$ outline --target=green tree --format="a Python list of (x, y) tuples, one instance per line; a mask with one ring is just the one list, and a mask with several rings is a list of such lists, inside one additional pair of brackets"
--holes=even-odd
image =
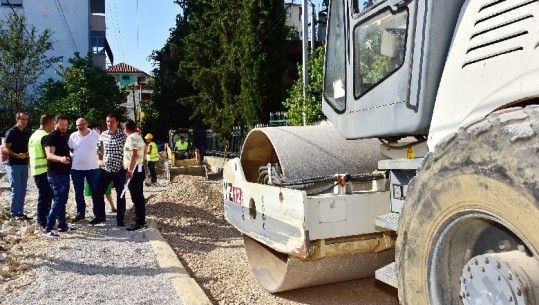
[(231, 131), (233, 126), (244, 123), (239, 97), (241, 86), (241, 80), (238, 66), (241, 60), (241, 50), (238, 35), (241, 31), (239, 17), (242, 1), (210, 0), (192, 0), (191, 5), (192, 11), (189, 21), (191, 31), (183, 40), (182, 58), (179, 64), (179, 75), (187, 79), (195, 90), (194, 94), (179, 99), (182, 103), (189, 106), (193, 109), (192, 118), (201, 118), (203, 122), (219, 134), (224, 135)]
[(172, 29), (169, 37), (165, 45), (159, 50), (153, 51), (149, 58), (153, 63), (156, 68), (152, 72), (153, 78), (149, 87), (154, 91), (150, 100), (141, 102), (141, 107), (145, 116), (141, 127), (145, 133), (151, 132), (156, 140), (166, 140), (168, 137), (168, 130), (172, 129), (192, 127), (200, 127), (201, 123), (190, 118), (192, 111), (191, 107), (185, 105), (179, 102), (180, 99), (194, 94), (195, 92), (191, 85), (186, 78), (181, 76), (176, 73), (180, 62), (184, 57), (183, 46), (184, 48), (183, 39), (190, 31), (189, 17), (190, 11), (187, 1), (177, 2), (182, 8), (183, 14), (179, 14), (176, 19), (176, 26)]
[(35, 27), (26, 23), (26, 18), (14, 11), (8, 13), (6, 19), (0, 19), (0, 41), (0, 105), (4, 110), (8, 110), (0, 120), (1, 127), (4, 128), (13, 124), (13, 116), (16, 111), (21, 110), (27, 110), (36, 100), (39, 95), (38, 91), (40, 79), (47, 69), (61, 60), (61, 57), (53, 57), (47, 53), (54, 49), (51, 39), (51, 31), (46, 29), (39, 33)]
[(182, 41), (181, 56), (178, 72), (180, 77), (187, 79), (194, 89), (194, 94), (180, 98), (180, 102), (193, 108), (192, 118), (201, 118), (204, 123), (222, 136), (228, 134), (234, 126), (247, 124), (251, 126), (268, 120), (270, 111), (281, 110), (285, 92), (285, 84), (284, 80), (286, 40), (288, 29), (284, 23), (286, 17), (283, 1), (239, 0), (190, 0), (189, 5), (190, 10), (189, 23), (190, 31)]
[(121, 114), (125, 113), (125, 108), (119, 105), (125, 101), (126, 95), (118, 87), (114, 78), (107, 74), (104, 70), (99, 67), (94, 65), (90, 55), (84, 58), (79, 55), (79, 53), (75, 53), (74, 57), (69, 59), (70, 66), (59, 71), (62, 81), (49, 80), (44, 84), (44, 89), (40, 103), (34, 109), (34, 113), (47, 113), (54, 115), (61, 113), (68, 116), (72, 126), (77, 118), (84, 117), (93, 126), (103, 127), (104, 120), (107, 114), (111, 112), (115, 112)]
[(325, 119), (325, 116), (322, 112), (322, 99), (324, 59), (324, 47), (319, 47), (309, 54), (307, 64), (309, 76), (307, 90), (307, 100), (305, 101), (303, 97), (303, 82), (302, 69), (301, 65), (298, 65), (298, 70), (300, 74), (300, 77), (292, 87), (289, 96), (284, 103), (287, 110), (288, 124), (296, 126), (303, 125), (303, 112), (305, 111), (307, 124), (312, 124)]
[(285, 77), (287, 37), (290, 29), (285, 24), (286, 15), (283, 1), (244, 0), (242, 8), (241, 29), (242, 56), (241, 65), (241, 91), (240, 98), (244, 117), (248, 126), (252, 127), (258, 123), (268, 121), (270, 112), (281, 110), (285, 92)]

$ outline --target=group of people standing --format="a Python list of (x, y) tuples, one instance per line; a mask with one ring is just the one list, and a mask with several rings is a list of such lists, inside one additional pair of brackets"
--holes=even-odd
[[(123, 125), (123, 129), (119, 127), (118, 115), (110, 114), (106, 117), (107, 130), (100, 134), (97, 130), (90, 129), (85, 118), (79, 118), (76, 122), (77, 131), (67, 136), (68, 118), (61, 114), (54, 118), (48, 115), (41, 116), (39, 129), (30, 135), (26, 128), (29, 117), (27, 113), (19, 112), (16, 116), (16, 125), (7, 131), (3, 151), (8, 157), (7, 172), (11, 185), (11, 216), (17, 219), (32, 220), (24, 212), (24, 204), (28, 175), (28, 166), (38, 189), (37, 222), (43, 229), (43, 234), (49, 237), (60, 236), (53, 228), (57, 225), (59, 232), (67, 232), (75, 229), (66, 223), (66, 207), (70, 185), (70, 176), (74, 186), (77, 214), (73, 221), (75, 223), (85, 219), (86, 206), (84, 196), (84, 181), (86, 180), (92, 196), (94, 218), (88, 223), (95, 225), (106, 221), (104, 196), (112, 181), (116, 190), (117, 200), (116, 225), (123, 228), (126, 206), (124, 186), (128, 186), (135, 209), (135, 221), (127, 230), (139, 230), (145, 226), (145, 200), (143, 194), (145, 174), (143, 163), (147, 152), (152, 162), (156, 162), (151, 150), (154, 145), (149, 145), (147, 150), (144, 140), (137, 132), (136, 122), (128, 119)], [(154, 182), (155, 166), (153, 166), (152, 180)]]

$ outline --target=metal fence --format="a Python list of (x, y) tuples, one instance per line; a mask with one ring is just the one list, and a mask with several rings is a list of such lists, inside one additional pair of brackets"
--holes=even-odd
[(244, 126), (238, 126), (234, 127), (228, 137), (228, 147), (224, 147), (221, 143), (216, 134), (211, 130), (206, 130), (206, 139), (205, 156), (212, 156), (227, 157), (232, 158), (240, 156), (242, 146), (246, 136), (250, 130)]
[[(205, 139), (204, 156), (214, 156), (232, 158), (240, 156), (244, 141), (249, 131), (249, 128), (245, 126), (237, 126), (233, 128), (228, 137), (228, 147), (223, 146), (215, 133), (210, 129), (205, 131)], [(279, 126), (288, 126), (288, 121), (285, 112), (272, 112), (270, 115), (270, 119), (269, 124), (259, 124), (255, 126), (255, 128)]]

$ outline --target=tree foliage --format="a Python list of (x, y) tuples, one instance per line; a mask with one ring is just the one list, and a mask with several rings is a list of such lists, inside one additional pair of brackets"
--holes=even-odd
[(89, 122), (91, 126), (97, 126), (102, 127), (104, 121), (107, 114), (111, 112), (115, 112), (121, 114), (125, 113), (125, 108), (119, 105), (125, 101), (125, 94), (121, 92), (116, 83), (115, 79), (99, 67), (94, 65), (90, 55), (84, 58), (79, 55), (79, 53), (75, 53), (74, 57), (69, 59), (70, 66), (59, 71), (62, 81), (56, 81), (49, 79), (44, 85), (44, 89), (41, 100), (35, 108), (35, 113), (48, 113), (52, 115), (56, 115), (61, 113), (67, 115), (72, 125), (78, 117), (83, 117)]
[(243, 53), (241, 64), (241, 91), (240, 98), (245, 120), (248, 126), (253, 126), (258, 123), (267, 121), (270, 112), (280, 110), (286, 89), (284, 80), (286, 49), (286, 40), (290, 29), (285, 26), (286, 15), (283, 1), (243, 0), (241, 24), (241, 45)]
[(241, 50), (239, 46), (239, 31), (240, 25), (238, 16), (241, 8), (241, 1), (211, 0), (193, 0), (191, 3), (193, 10), (190, 20), (191, 32), (183, 39), (184, 47), (184, 56), (180, 62), (178, 71), (179, 75), (186, 78), (195, 90), (194, 94), (179, 100), (193, 109), (192, 117), (198, 117), (214, 131), (224, 134), (231, 130), (233, 126), (243, 123), (241, 107), (239, 100), (241, 84), (240, 72), (238, 67), (241, 60)]
[(184, 58), (183, 47), (183, 39), (190, 31), (190, 26), (189, 22), (190, 10), (185, 1), (176, 1), (183, 9), (183, 14), (179, 14), (176, 19), (176, 25), (171, 31), (170, 35), (165, 45), (159, 50), (153, 51), (149, 58), (153, 62), (156, 67), (152, 72), (153, 78), (149, 86), (153, 91), (152, 98), (148, 101), (142, 101), (141, 106), (142, 110), (145, 114), (142, 127), (145, 133), (151, 132), (156, 140), (166, 140), (168, 136), (168, 130), (173, 129), (201, 126), (200, 122), (195, 121), (190, 118), (192, 111), (190, 107), (179, 102), (180, 99), (194, 94), (194, 90), (185, 77), (181, 77), (176, 73), (178, 69), (180, 61)]
[(182, 14), (178, 15), (176, 26), (172, 31), (165, 46), (152, 54), (151, 59), (160, 65), (153, 72), (155, 80), (153, 99), (142, 106), (145, 116), (144, 129), (163, 137), (169, 128), (205, 126), (209, 127), (223, 137), (235, 126), (247, 124), (251, 126), (268, 120), (270, 111), (282, 110), (286, 91), (284, 78), (288, 29), (285, 25), (286, 17), (283, 0), (273, 1), (251, 0), (175, 0), (182, 9)]
[(59, 62), (62, 58), (51, 56), (48, 52), (54, 49), (51, 39), (51, 33), (49, 29), (43, 29), (40, 34), (35, 27), (26, 23), (26, 18), (14, 11), (6, 14), (7, 19), (0, 19), (0, 63), (0, 106), (6, 111), (4, 117), (0, 119), (0, 125), (4, 128), (13, 124), (13, 116), (16, 111), (23, 110), (27, 110), (36, 100), (39, 95), (39, 83), (44, 73), (48, 69), (55, 63)]
[(287, 110), (288, 124), (296, 126), (303, 125), (303, 112), (305, 112), (307, 124), (312, 124), (325, 119), (322, 109), (323, 70), (324, 66), (324, 47), (319, 47), (312, 52), (308, 57), (307, 65), (308, 69), (308, 85), (306, 89), (307, 95), (307, 100), (304, 99), (303, 94), (303, 70), (300, 64), (298, 65), (298, 69), (300, 76), (296, 83), (292, 86), (289, 96), (284, 103)]
[(188, 20), (190, 32), (181, 40), (182, 48), (174, 56), (179, 59), (178, 75), (187, 80), (194, 90), (192, 94), (180, 98), (181, 103), (192, 108), (192, 118), (199, 118), (216, 132), (223, 135), (231, 131), (233, 126), (247, 124), (251, 126), (268, 120), (269, 112), (281, 109), (285, 91), (283, 79), (285, 68), (285, 55), (287, 28), (284, 24), (285, 16), (283, 1), (237, 0), (186, 0), (181, 3), (188, 6), (190, 14)]

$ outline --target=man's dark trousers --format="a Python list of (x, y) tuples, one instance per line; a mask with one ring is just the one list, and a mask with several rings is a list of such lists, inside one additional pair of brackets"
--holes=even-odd
[(146, 225), (145, 216), (145, 201), (143, 193), (143, 185), (145, 178), (145, 171), (143, 170), (139, 172), (137, 171), (133, 172), (133, 176), (128, 186), (135, 209), (135, 217), (136, 215), (135, 223), (138, 225)]
[(97, 188), (96, 197), (94, 203), (93, 209), (94, 217), (99, 220), (106, 220), (104, 196), (106, 189), (111, 182), (113, 182), (116, 191), (117, 199), (117, 214), (116, 218), (118, 223), (123, 223), (125, 214), (126, 206), (125, 195), (122, 199), (120, 196), (123, 191), (126, 180), (126, 170), (122, 169), (117, 172), (109, 172), (101, 168)]
[(36, 185), (38, 189), (37, 216), (37, 222), (40, 226), (45, 227), (47, 223), (47, 217), (51, 208), (53, 197), (53, 191), (48, 181), (47, 174), (46, 172), (41, 174), (34, 176), (34, 180)]

